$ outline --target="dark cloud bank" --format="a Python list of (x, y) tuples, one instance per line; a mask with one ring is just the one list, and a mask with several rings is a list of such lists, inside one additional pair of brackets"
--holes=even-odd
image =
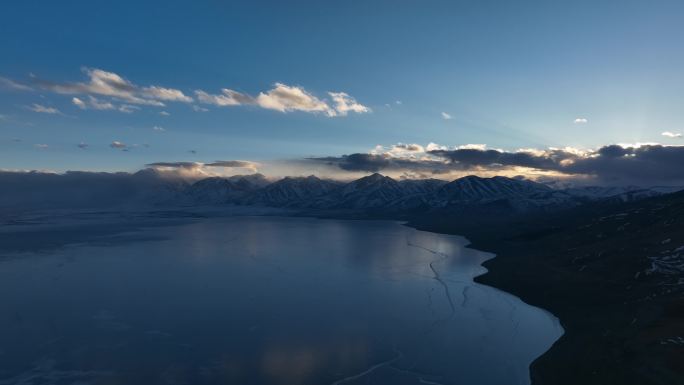
[(629, 146), (609, 145), (594, 151), (583, 153), (560, 149), (534, 152), (530, 151), (511, 152), (488, 149), (465, 148), (461, 149), (427, 151), (425, 158), (406, 158), (396, 157), (389, 154), (377, 154), (359, 153), (335, 157), (310, 158), (309, 161), (324, 163), (346, 171), (380, 172), (384, 170), (411, 171), (420, 173), (441, 174), (453, 171), (502, 170), (514, 167), (523, 167), (543, 171), (554, 172), (566, 177), (581, 176), (599, 184), (632, 184), (641, 185), (666, 184), (679, 185), (684, 183), (684, 147), (656, 145)]
[(25, 209), (55, 209), (68, 208), (119, 207), (132, 206), (163, 199), (165, 194), (170, 196), (174, 193), (170, 189), (173, 185), (185, 183), (180, 180), (170, 179), (151, 169), (146, 169), (133, 174), (129, 173), (108, 173), (71, 171), (61, 174), (38, 172), (0, 172), (0, 183), (2, 187), (0, 207), (3, 211), (21, 211)]
[(256, 170), (256, 163), (239, 160), (218, 160), (210, 163), (186, 162), (160, 162), (148, 164), (146, 168), (135, 173), (119, 172), (99, 172), (69, 171), (61, 174), (35, 171), (25, 172), (0, 171), (0, 213), (17, 212), (28, 210), (53, 209), (110, 208), (131, 208), (168, 203), (177, 203), (184, 189), (192, 182), (210, 176), (204, 172), (205, 167), (217, 167), (225, 169), (233, 169), (250, 173)]

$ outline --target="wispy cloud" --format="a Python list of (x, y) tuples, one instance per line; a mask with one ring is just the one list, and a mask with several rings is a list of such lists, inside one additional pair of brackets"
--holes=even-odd
[(221, 107), (230, 106), (237, 106), (245, 104), (253, 104), (255, 99), (245, 94), (232, 90), (224, 88), (225, 89), (221, 89), (221, 94), (214, 95), (201, 90), (196, 90), (195, 95), (200, 102)]
[(575, 124), (584, 124), (588, 123), (588, 119), (587, 118), (583, 118), (579, 117), (581, 118), (576, 118), (574, 121)]
[(153, 85), (141, 87), (116, 73), (94, 68), (82, 68), (88, 80), (84, 82), (56, 82), (33, 77), (33, 82), (37, 88), (61, 94), (72, 95), (84, 95), (106, 97), (125, 102), (130, 104), (156, 106), (165, 106), (165, 102), (179, 102), (188, 103), (193, 102), (192, 98), (184, 94), (181, 90)]
[(118, 149), (122, 150), (127, 148), (127, 146), (125, 143), (118, 141), (113, 141), (110, 145), (111, 148)]
[[(254, 173), (258, 172), (259, 163), (241, 160), (217, 160), (217, 161), (205, 163), (201, 162), (182, 161), (178, 162), (157, 162), (148, 164), (145, 166), (164, 171), (175, 170), (179, 171), (181, 175), (188, 176), (206, 176), (222, 174), (227, 170), (230, 172), (247, 172)], [(191, 150), (190, 153), (197, 153)]]
[(371, 109), (359, 103), (353, 98), (346, 93), (342, 92), (329, 92), (328, 94), (330, 95), (334, 103), (334, 108), (340, 116), (346, 116), (350, 112), (359, 113), (366, 113), (371, 112)]
[(153, 126), (153, 130), (158, 132), (162, 132), (166, 131), (163, 127), (159, 126)]
[(82, 109), (87, 109), (87, 106), (85, 102), (79, 98), (77, 97), (73, 97), (72, 99), (72, 103), (78, 107)]
[(218, 160), (213, 162), (204, 164), (205, 166), (212, 167), (241, 168), (256, 169), (259, 165), (258, 163), (250, 161), (238, 160)]
[(17, 82), (11, 79), (3, 77), (0, 77), (0, 88), (3, 88), (18, 91), (32, 91), (32, 88), (26, 85)]
[(258, 163), (249, 161), (239, 160), (216, 160), (216, 161), (204, 163), (200, 162), (181, 161), (179, 162), (158, 162), (150, 163), (145, 166), (149, 167), (178, 168), (215, 167), (228, 168), (243, 168), (256, 169), (259, 165)]
[[(80, 82), (67, 82), (53, 81), (31, 76), (31, 86), (27, 86), (10, 79), (0, 77), (0, 86), (20, 90), (34, 90), (48, 91), (64, 95), (73, 95), (71, 103), (82, 109), (105, 110), (115, 110), (128, 113), (133, 112), (133, 106), (145, 106), (165, 107), (168, 102), (192, 103), (197, 102), (218, 107), (241, 106), (252, 106), (279, 111), (283, 113), (297, 111), (324, 115), (330, 117), (343, 117), (352, 113), (359, 114), (372, 112), (370, 108), (362, 104), (346, 92), (328, 92), (327, 95), (331, 100), (319, 97), (299, 86), (292, 86), (277, 82), (271, 89), (261, 92), (254, 96), (223, 87), (217, 95), (199, 89), (194, 91), (194, 98), (177, 89), (156, 85), (140, 86), (116, 73), (95, 68), (84, 67), (82, 71), (88, 79)], [(193, 109), (198, 112), (206, 112), (205, 108), (193, 104)], [(168, 115), (168, 111), (161, 111), (160, 115)], [(395, 104), (402, 104), (398, 100)]]
[(323, 113), (331, 117), (336, 115), (336, 111), (325, 102), (319, 99), (312, 94), (300, 87), (290, 86), (280, 83), (276, 83), (274, 88), (266, 92), (262, 92), (256, 97), (256, 102), (260, 107), (274, 110), (282, 112), (298, 111), (314, 113)]
[(142, 94), (149, 98), (154, 99), (166, 101), (171, 101), (189, 103), (193, 102), (192, 98), (186, 95), (182, 91), (175, 89), (167, 88), (156, 86), (150, 86), (142, 89)]
[(121, 105), (118, 109), (112, 102), (100, 100), (90, 95), (87, 95), (87, 100), (82, 99), (77, 97), (72, 97), (72, 104), (84, 110), (88, 109), (99, 110), (112, 110), (121, 109)]
[(451, 120), (452, 118), (452, 116), (448, 113), (444, 112), (441, 112), (441, 115), (442, 119), (447, 120)]
[(36, 144), (33, 146), (39, 149), (45, 149), (49, 148), (49, 145), (47, 144)]
[(159, 115), (164, 116), (170, 116), (170, 113), (166, 111), (161, 111), (160, 110)]
[(89, 79), (87, 82), (63, 83), (36, 78), (34, 78), (34, 82), (39, 88), (61, 94), (73, 94), (96, 95), (111, 97), (131, 103), (160, 106), (164, 105), (161, 101), (141, 96), (141, 90), (134, 84), (126, 79), (115, 73), (106, 71), (100, 69), (84, 68), (83, 71)]
[(682, 136), (682, 134), (680, 133), (678, 133), (667, 131), (664, 132), (663, 131), (661, 135), (666, 137), (673, 138), (681, 138)]
[(40, 104), (35, 103), (30, 106), (27, 106), (28, 109), (35, 112), (39, 113), (52, 114), (61, 114), (61, 112), (57, 108), (45, 106)]
[(88, 96), (89, 102), (90, 107), (96, 110), (112, 110), (116, 108), (111, 102), (98, 100), (98, 99), (92, 96)]
[(132, 113), (138, 110), (140, 110), (140, 107), (132, 105), (124, 104), (117, 108), (117, 110), (123, 113)]
[(369, 113), (371, 109), (361, 104), (345, 92), (327, 92), (332, 99), (332, 105), (325, 100), (317, 97), (303, 88), (296, 86), (291, 86), (281, 83), (276, 83), (272, 89), (260, 93), (255, 97), (226, 88), (222, 89), (220, 94), (210, 94), (202, 90), (196, 90), (195, 95), (201, 103), (213, 105), (220, 107), (250, 105), (282, 112), (291, 112), (296, 111), (321, 114), (331, 117), (347, 115), (351, 112), (356, 113)]

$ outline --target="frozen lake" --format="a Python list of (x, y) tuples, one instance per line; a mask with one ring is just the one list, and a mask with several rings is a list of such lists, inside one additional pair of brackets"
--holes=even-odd
[(144, 228), (91, 241), (46, 249), (40, 248), (41, 236), (35, 236), (35, 250), (1, 252), (0, 266), (0, 384), (434, 384), (529, 384), (529, 363), (548, 349), (563, 331), (555, 317), (497, 289), (473, 283), (472, 278), (486, 271), (479, 265), (493, 255), (464, 247), (465, 238), (418, 231), (393, 222), (324, 220), (270, 217), (238, 217), (200, 220), (173, 226)]

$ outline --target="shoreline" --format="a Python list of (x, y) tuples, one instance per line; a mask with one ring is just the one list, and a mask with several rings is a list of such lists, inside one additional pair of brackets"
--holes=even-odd
[[(632, 385), (661, 385), (684, 384), (684, 344), (669, 343), (670, 336), (680, 336), (684, 331), (684, 298), (677, 290), (661, 293), (663, 276), (641, 274), (650, 264), (648, 257), (672, 248), (669, 241), (678, 246), (684, 239), (678, 227), (668, 225), (667, 232), (640, 217), (645, 211), (642, 206), (620, 206), (603, 212), (562, 213), (550, 219), (529, 218), (515, 222), (478, 223), (451, 217), (414, 218), (407, 225), (421, 230), (460, 235), (471, 241), (470, 248), (495, 253), (497, 257), (484, 262), (487, 273), (474, 278), (475, 282), (485, 284), (515, 295), (528, 304), (547, 310), (559, 319), (565, 333), (543, 354), (530, 365), (532, 385), (602, 385), (609, 384)], [(615, 231), (616, 225), (641, 219), (639, 234)], [(614, 214), (631, 210), (630, 219)], [(655, 200), (646, 203), (661, 208), (663, 201)], [(653, 214), (656, 219), (667, 224), (669, 219)], [(601, 222), (610, 215), (617, 220)], [(679, 213), (672, 212), (675, 219)]]

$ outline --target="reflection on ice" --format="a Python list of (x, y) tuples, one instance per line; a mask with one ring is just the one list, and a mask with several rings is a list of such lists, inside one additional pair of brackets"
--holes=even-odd
[[(466, 248), (464, 238), (416, 231), (393, 222), (344, 221), (265, 217), (239, 217), (224, 219), (205, 219), (176, 226), (148, 227), (129, 232), (95, 242), (77, 232), (68, 237), (89, 241), (36, 252), (1, 250), (6, 257), (0, 265), (0, 300), (8, 315), (0, 318), (0, 384), (27, 383), (158, 384), (179, 383), (208, 384), (356, 384), (369, 382), (400, 384), (528, 384), (528, 365), (563, 333), (555, 317), (497, 289), (473, 283), (471, 279), (485, 271), (480, 264), (494, 255)], [(70, 226), (72, 232), (87, 231)]]

